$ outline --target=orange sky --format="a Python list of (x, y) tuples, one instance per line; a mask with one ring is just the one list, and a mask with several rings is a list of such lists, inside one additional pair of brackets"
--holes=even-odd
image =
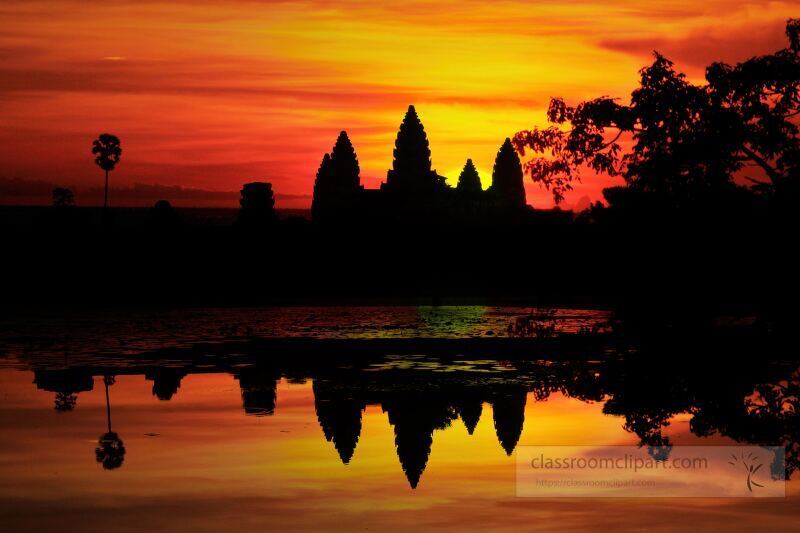
[[(211, 191), (236, 191), (244, 181), (273, 181), (280, 207), (308, 207), (316, 167), (342, 128), (348, 131), (355, 146), (366, 187), (377, 187), (390, 167), (394, 136), (408, 103), (415, 104), (430, 138), (434, 168), (454, 181), (466, 158), (473, 158), (487, 186), (494, 156), (502, 140), (520, 129), (544, 123), (544, 110), (551, 95), (574, 101), (606, 94), (627, 98), (652, 48), (658, 48), (695, 79), (701, 79), (703, 66), (714, 59), (732, 61), (784, 47), (784, 19), (799, 14), (795, 2), (713, 0), (635, 2), (616, 0), (587, 2), (439, 1), (295, 1), (263, 0), (161, 2), (145, 0), (33, 2), (3, 1), (0, 13), (0, 180), (40, 181), (77, 186), (77, 203), (91, 203), (88, 189), (102, 185), (102, 173), (93, 165), (89, 145), (98, 132), (116, 133), (124, 143), (122, 161), (112, 176), (112, 205), (131, 204), (125, 190), (137, 184), (186, 187)], [(566, 198), (567, 207), (587, 196), (595, 200), (608, 179), (589, 179)], [(183, 199), (174, 191), (163, 191), (176, 205), (234, 203), (236, 196)], [(529, 203), (540, 208), (551, 205), (550, 195), (526, 179)], [(9, 194), (0, 203), (15, 202)]]

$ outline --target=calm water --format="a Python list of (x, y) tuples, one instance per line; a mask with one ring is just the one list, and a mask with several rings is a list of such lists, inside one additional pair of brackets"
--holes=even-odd
[[(293, 309), (112, 313), (65, 316), (57, 314), (6, 318), (0, 336), (0, 429), (0, 529), (48, 531), (168, 530), (405, 529), (650, 529), (798, 530), (800, 493), (794, 478), (798, 449), (798, 364), (776, 359), (743, 365), (657, 365), (646, 350), (631, 352), (591, 344), (586, 357), (565, 357), (558, 349), (549, 358), (502, 357), (503, 340), (603, 336), (611, 326), (605, 313), (484, 308)], [(516, 499), (514, 453), (520, 444), (609, 445), (718, 444), (740, 442), (789, 446), (787, 499)], [(486, 354), (464, 354), (460, 343), (451, 353), (381, 353), (387, 346), (404, 348), (434, 337), (450, 342), (500, 337)], [(310, 338), (321, 344), (263, 343), (265, 339)], [(373, 350), (359, 348), (365, 343), (387, 338), (409, 341), (405, 344), (368, 344)]]

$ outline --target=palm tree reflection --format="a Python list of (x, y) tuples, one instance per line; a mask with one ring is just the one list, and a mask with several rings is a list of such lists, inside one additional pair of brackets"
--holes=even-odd
[(125, 451), (123, 442), (116, 432), (112, 431), (111, 415), (109, 395), (109, 385), (113, 385), (115, 381), (115, 377), (106, 375), (103, 379), (105, 387), (107, 422), (107, 432), (101, 435), (98, 440), (98, 445), (95, 451), (96, 457), (96, 461), (102, 465), (105, 470), (112, 470), (121, 467), (124, 461)]

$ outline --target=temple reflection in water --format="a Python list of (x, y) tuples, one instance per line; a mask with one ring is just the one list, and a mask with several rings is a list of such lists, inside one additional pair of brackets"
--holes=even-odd
[(43, 367), (40, 359), (19, 363), (33, 371), (37, 389), (54, 393), (54, 408), (62, 413), (80, 408), (80, 393), (91, 391), (98, 382), (107, 387), (108, 431), (100, 437), (97, 449), (98, 462), (111, 469), (123, 466), (125, 450), (122, 440), (126, 429), (111, 426), (115, 375), (141, 375), (152, 384), (152, 395), (165, 402), (180, 396), (181, 380), (189, 374), (227, 373), (238, 382), (244, 415), (259, 417), (275, 415), (280, 380), (297, 383), (312, 380), (313, 402), (322, 437), (333, 445), (344, 466), (358, 460), (356, 453), (362, 431), (362, 415), (368, 406), (380, 406), (392, 427), (397, 456), (410, 486), (416, 488), (426, 468), (436, 434), (460, 419), (470, 436), (489, 408), (500, 453), (511, 455), (519, 442), (525, 420), (526, 401), (544, 402), (555, 392), (585, 402), (602, 402), (604, 414), (621, 418), (621, 425), (657, 458), (668, 456), (670, 441), (663, 431), (676, 414), (690, 415), (689, 430), (699, 438), (717, 434), (739, 442), (765, 445), (784, 444), (787, 448), (787, 476), (798, 467), (800, 373), (795, 363), (765, 362), (746, 365), (695, 364), (666, 366), (655, 369), (641, 353), (636, 357), (612, 357), (599, 360), (538, 361), (485, 358), (403, 356), (332, 358), (326, 363), (299, 363), (298, 357), (259, 357), (242, 353), (180, 358), (174, 352), (167, 363), (162, 357), (97, 358), (94, 364), (85, 358), (75, 367), (65, 361)]

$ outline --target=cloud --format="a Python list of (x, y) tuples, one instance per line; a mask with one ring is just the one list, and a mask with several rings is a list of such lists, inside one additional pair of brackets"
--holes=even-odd
[(660, 36), (606, 39), (599, 42), (603, 48), (644, 58), (652, 55), (653, 51), (657, 51), (675, 62), (678, 69), (690, 67), (703, 69), (713, 62), (722, 61), (730, 63), (739, 62), (756, 55), (767, 54), (786, 47), (788, 43), (785, 34), (785, 20), (781, 19), (767, 23), (737, 27), (720, 27), (716, 26), (692, 31), (683, 37), (671, 38)]
[(28, 45), (0, 44), (0, 60), (7, 62), (24, 60), (28, 61), (42, 55), (44, 53), (44, 49), (38, 46)]
[[(234, 98), (240, 105), (245, 102), (301, 102), (304, 107), (317, 106), (327, 110), (357, 106), (361, 109), (395, 107), (402, 110), (410, 103), (422, 100), (431, 103), (473, 106), (530, 106), (534, 103), (546, 102), (545, 94), (535, 90), (529, 95), (461, 94), (455, 89), (447, 90), (373, 82), (349, 83), (345, 81), (327, 81), (319, 79), (319, 70), (310, 65), (307, 69), (289, 68), (264, 62), (242, 61), (236, 58), (224, 58), (206, 61), (201, 65), (190, 65), (159, 61), (133, 60), (111, 56), (94, 61), (54, 65), (46, 64), (35, 67), (0, 67), (0, 95), (6, 98), (27, 96), (38, 93), (65, 93), (149, 95), (163, 95), (205, 98)], [(286, 77), (291, 76), (292, 84), (285, 84)]]

